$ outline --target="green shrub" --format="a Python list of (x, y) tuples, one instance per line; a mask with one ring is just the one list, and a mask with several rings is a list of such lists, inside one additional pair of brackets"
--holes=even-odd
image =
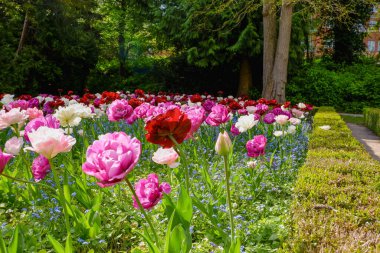
[(376, 108), (364, 108), (363, 112), (364, 116), (365, 125), (375, 133), (380, 136), (380, 109)]
[[(308, 155), (304, 166), (300, 169), (294, 192), (294, 198), (292, 206), (293, 234), (281, 251), (286, 252), (377, 252), (380, 248), (378, 237), (380, 229), (380, 193), (379, 189), (380, 163), (372, 159), (361, 144), (353, 137), (351, 132), (343, 121), (333, 108), (327, 107), (320, 107), (314, 118), (314, 129), (310, 139)], [(323, 130), (319, 127), (323, 125), (331, 125), (331, 130)]]
[(365, 107), (380, 107), (380, 66), (374, 61), (369, 60), (364, 62), (355, 64), (350, 66), (339, 66), (326, 62), (318, 62), (305, 66), (304, 69), (290, 76), (290, 80), (287, 86), (287, 95), (292, 102), (304, 101), (319, 106), (333, 106), (339, 111), (359, 113)]

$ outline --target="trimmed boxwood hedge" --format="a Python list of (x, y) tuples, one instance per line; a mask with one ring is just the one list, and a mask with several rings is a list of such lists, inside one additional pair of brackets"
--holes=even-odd
[[(282, 252), (380, 252), (380, 163), (372, 159), (361, 144), (353, 137), (351, 132), (338, 114), (330, 107), (320, 107), (314, 118), (313, 131), (310, 137), (308, 154), (304, 166), (300, 169), (294, 192), (294, 200), (292, 204), (292, 222), (293, 230), (290, 238), (283, 247)], [(324, 130), (318, 127), (324, 125), (331, 125), (331, 130)]]
[(364, 108), (363, 110), (365, 125), (370, 129), (376, 134), (380, 136), (380, 109), (376, 108)]

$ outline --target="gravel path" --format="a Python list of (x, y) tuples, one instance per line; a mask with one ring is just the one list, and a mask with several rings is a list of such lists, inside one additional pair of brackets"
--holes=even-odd
[(376, 136), (372, 131), (370, 131), (367, 127), (355, 124), (350, 123), (346, 123), (349, 128), (351, 129), (353, 136), (359, 140), (365, 147), (366, 149), (372, 157), (376, 160), (380, 161), (380, 137)]

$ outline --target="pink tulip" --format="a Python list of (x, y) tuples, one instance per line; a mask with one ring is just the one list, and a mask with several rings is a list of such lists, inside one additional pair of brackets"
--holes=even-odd
[(101, 187), (106, 187), (111, 186), (123, 180), (127, 174), (131, 172), (138, 161), (141, 153), (141, 144), (139, 140), (131, 137), (123, 132), (115, 132), (113, 133), (108, 133), (99, 137), (99, 140), (94, 141), (93, 144), (88, 147), (86, 155), (86, 161), (82, 166), (83, 172), (100, 180), (97, 184)]
[(276, 123), (280, 125), (284, 125), (287, 124), (289, 117), (286, 115), (279, 115), (275, 117), (275, 119)]
[(31, 120), (25, 127), (24, 132), (24, 136), (25, 140), (29, 141), (29, 139), (28, 134), (38, 129), (39, 127), (44, 126), (57, 129), (60, 127), (60, 123), (55, 117), (51, 115), (47, 115), (46, 117), (41, 117)]
[(289, 121), (292, 125), (299, 125), (301, 122), (301, 120), (297, 118), (290, 118)]
[(134, 114), (139, 118), (145, 118), (148, 111), (152, 106), (148, 103), (142, 103), (141, 105), (137, 106), (134, 110)]
[[(163, 193), (168, 194), (171, 192), (171, 188), (169, 184), (165, 182), (159, 184), (159, 182), (157, 174), (149, 174), (147, 179), (142, 179), (138, 181), (135, 185), (136, 194), (142, 205), (143, 209), (150, 209), (154, 207), (163, 197)], [(134, 196), (133, 199), (134, 201), (133, 206), (137, 209), (139, 209), (139, 206)]]
[(159, 148), (153, 155), (152, 160), (156, 163), (164, 165), (166, 164), (167, 165), (171, 168), (174, 168), (178, 166), (180, 164), (176, 161), (179, 157), (176, 151), (172, 148), (162, 149), (164, 148)]
[(295, 108), (294, 108), (291, 110), (293, 115), (295, 116), (293, 117), (300, 118), (303, 116), (304, 112)]
[(8, 140), (5, 144), (5, 148), (4, 151), (10, 154), (14, 155), (18, 155), (22, 147), (24, 142), (22, 137), (12, 137), (12, 138)]
[(222, 132), (224, 133), (219, 133), (217, 141), (215, 146), (215, 150), (218, 154), (223, 156), (227, 155), (231, 152), (232, 148), (232, 143), (227, 131)]
[(24, 111), (19, 108), (14, 108), (9, 111), (10, 112), (5, 112), (4, 110), (0, 111), (0, 130), (4, 129), (13, 125), (17, 124), (20, 126), (24, 125), (24, 124), (28, 117), (25, 111)]
[(118, 100), (120, 99), (113, 101), (109, 106), (107, 110), (107, 114), (109, 121), (118, 121), (123, 119), (125, 120), (129, 118), (132, 114), (133, 113), (133, 109), (132, 106), (130, 106), (126, 100)]
[(132, 125), (138, 118), (134, 113), (133, 111), (132, 113), (126, 120), (127, 124)]
[(262, 135), (257, 135), (251, 140), (246, 143), (246, 148), (248, 152), (248, 156), (251, 157), (257, 157), (265, 154), (265, 149), (267, 141), (266, 137)]
[(76, 143), (76, 139), (70, 136), (66, 135), (62, 129), (57, 129), (51, 128), (43, 126), (28, 134), (32, 147), (27, 148), (25, 149), (30, 150), (42, 155), (48, 159), (54, 158), (57, 154), (71, 151), (72, 146)]
[(9, 161), (10, 159), (14, 157), (12, 154), (5, 153), (1, 151), (1, 148), (0, 151), (0, 175), (3, 172), (6, 165)]
[(43, 117), (43, 111), (38, 109), (39, 108), (32, 107), (34, 108), (28, 108), (26, 111), (27, 116), (28, 114), (29, 120), (37, 119), (35, 118)]
[(218, 104), (218, 105), (213, 106), (211, 112), (206, 119), (206, 123), (212, 126), (218, 126), (223, 123), (225, 123), (230, 120), (230, 116), (228, 111), (226, 107)]
[(236, 128), (235, 124), (232, 124), (231, 127), (230, 132), (231, 132), (233, 136), (237, 136), (237, 135), (241, 134), (241, 133), (237, 127)]
[(189, 108), (185, 109), (185, 113), (186, 113), (191, 122), (191, 126), (190, 130), (187, 135), (185, 139), (185, 140), (193, 137), (193, 135), (199, 128), (203, 122), (205, 118), (205, 113), (206, 113), (203, 107), (199, 106), (194, 106), (192, 107), (187, 107)]
[(34, 178), (36, 182), (38, 182), (44, 178), (50, 170), (50, 166), (49, 161), (48, 159), (41, 155), (38, 156), (38, 157), (33, 160), (32, 167), (32, 173)]

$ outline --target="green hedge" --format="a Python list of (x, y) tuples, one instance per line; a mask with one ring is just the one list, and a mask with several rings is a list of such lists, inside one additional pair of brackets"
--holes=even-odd
[(364, 116), (365, 125), (375, 133), (380, 136), (380, 109), (376, 108), (364, 108), (363, 112)]
[(342, 66), (326, 61), (316, 62), (304, 66), (304, 68), (294, 73), (289, 75), (289, 82), (286, 88), (287, 98), (296, 103), (303, 101), (319, 106), (332, 106), (341, 112), (361, 113), (364, 107), (380, 107), (380, 66), (375, 60), (368, 60), (348, 66), (342, 65)]
[[(372, 159), (361, 144), (353, 137), (351, 132), (338, 114), (330, 107), (320, 107), (314, 118), (314, 129), (310, 137), (308, 156), (304, 165), (300, 170), (294, 191), (294, 200), (292, 206), (292, 223), (293, 229), (291, 238), (283, 248), (282, 252), (380, 252), (380, 179), (380, 163)], [(331, 130), (323, 130), (318, 127), (324, 125), (331, 125)]]

